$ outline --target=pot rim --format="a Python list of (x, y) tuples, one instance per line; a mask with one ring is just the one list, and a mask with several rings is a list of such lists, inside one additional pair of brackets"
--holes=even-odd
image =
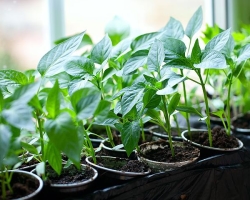
[[(192, 159), (186, 160), (187, 161), (175, 162), (161, 162), (152, 160), (145, 158), (143, 155), (139, 154), (136, 150), (137, 155), (139, 158), (152, 163), (160, 165), (164, 164), (170, 166), (175, 166), (180, 165), (180, 166), (188, 164), (193, 162), (197, 160), (200, 156), (200, 151), (198, 155), (198, 156)], [(156, 141), (145, 143), (139, 146), (140, 149), (143, 146), (150, 145), (148, 144), (152, 145), (151, 144), (159, 142), (159, 139), (158, 141)], [(183, 143), (182, 141), (181, 141), (172, 141), (174, 145), (174, 143), (184, 144)], [(164, 141), (165, 140), (160, 140), (160, 141)], [(167, 141), (166, 139), (165, 141)], [(197, 147), (196, 149), (198, 149)]]
[[(207, 149), (219, 151), (223, 152), (227, 151), (226, 152), (236, 151), (242, 148), (243, 146), (243, 142), (237, 138), (235, 139), (238, 141), (239, 147), (235, 148), (219, 148), (207, 146), (199, 144), (188, 139), (187, 139), (185, 135), (188, 133), (188, 130), (184, 130), (186, 131), (183, 131), (181, 135), (182, 135), (183, 140), (192, 144), (198, 147)], [(205, 129), (192, 129), (189, 131), (194, 132), (207, 132), (207, 130)]]
[(25, 200), (35, 196), (42, 190), (43, 186), (43, 180), (37, 175), (33, 173), (26, 171), (18, 169), (14, 169), (16, 170), (7, 170), (10, 172), (25, 174), (25, 175), (30, 176), (36, 179), (37, 181), (38, 179), (39, 184), (38, 188), (30, 194), (25, 196), (21, 197), (21, 199)]
[[(116, 170), (98, 165), (89, 160), (93, 158), (90, 156), (85, 158), (86, 162), (92, 166), (98, 168), (96, 169), (104, 170), (109, 172), (127, 176), (140, 176), (149, 174), (151, 171), (150, 167), (149, 169), (148, 167), (148, 171), (144, 172), (128, 172)], [(116, 159), (125, 160), (129, 160), (131, 159), (117, 157), (109, 156), (96, 156), (96, 158), (105, 158)]]
[[(93, 170), (94, 174), (94, 176), (84, 181), (76, 183), (62, 184), (55, 184), (51, 183), (50, 186), (54, 188), (67, 188), (82, 186), (94, 181), (97, 178), (98, 174), (97, 170), (90, 166), (85, 164), (81, 164), (81, 166), (85, 166), (91, 168)], [(31, 172), (34, 173), (36, 173), (34, 168)]]

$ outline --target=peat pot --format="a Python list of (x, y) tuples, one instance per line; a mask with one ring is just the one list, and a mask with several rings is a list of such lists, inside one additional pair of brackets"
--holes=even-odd
[[(233, 148), (227, 147), (212, 147), (208, 145), (201, 144), (197, 142), (192, 141), (189, 137), (188, 132), (187, 130), (186, 130), (182, 132), (182, 136), (183, 140), (200, 149), (201, 153), (201, 158), (206, 157), (224, 153), (236, 151), (242, 148), (243, 146), (243, 145), (242, 141), (237, 138), (235, 138), (237, 145), (237, 147), (231, 147)], [(192, 139), (193, 138), (197, 138), (201, 132), (207, 133), (207, 130), (205, 129), (197, 129), (195, 130), (191, 130)], [(230, 136), (232, 136), (231, 134)], [(224, 142), (225, 144), (225, 141)]]
[(132, 160), (125, 158), (116, 157), (108, 156), (96, 156), (97, 163), (94, 163), (92, 157), (87, 157), (86, 160), (87, 163), (98, 170), (100, 174), (104, 174), (107, 178), (107, 176), (111, 178), (122, 180), (128, 180), (133, 178), (140, 177), (144, 176), (150, 173), (151, 171), (145, 164), (137, 160)]
[[(67, 168), (63, 168), (63, 170), (60, 176), (57, 175), (52, 169), (52, 168), (46, 166), (46, 172), (53, 175), (51, 177), (49, 176), (48, 178), (49, 182), (44, 189), (43, 194), (45, 199), (50, 193), (56, 192), (54, 193), (69, 194), (73, 194), (79, 192), (81, 192), (91, 187), (93, 182), (94, 182), (98, 175), (98, 172), (92, 167), (88, 165), (82, 164), (81, 165), (81, 169), (76, 172), (75, 171), (76, 167), (73, 165)], [(35, 169), (31, 172), (36, 173)], [(65, 177), (64, 178), (65, 175), (69, 177), (69, 178)], [(69, 180), (71, 181), (67, 183), (68, 179)], [(75, 178), (72, 177), (74, 176)]]
[(178, 160), (181, 157), (177, 156), (174, 159), (171, 155), (170, 147), (169, 146), (169, 142), (165, 140), (159, 140), (157, 141), (156, 141), (145, 143), (139, 146), (139, 152), (137, 152), (138, 159), (146, 164), (150, 167), (153, 172), (170, 171), (174, 170), (187, 165), (195, 162), (199, 157), (200, 153), (199, 149), (188, 144), (186, 144), (182, 142), (177, 141), (173, 141), (173, 145), (175, 150), (175, 154), (176, 156), (179, 152), (183, 152), (182, 159)]

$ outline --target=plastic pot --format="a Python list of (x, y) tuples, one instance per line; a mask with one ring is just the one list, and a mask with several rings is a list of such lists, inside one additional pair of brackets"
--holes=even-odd
[[(199, 157), (200, 153), (198, 148), (192, 148), (197, 152), (197, 156), (196, 156), (191, 159), (186, 160), (178, 162), (162, 162), (156, 161), (152, 159), (147, 158), (149, 154), (151, 154), (152, 151), (158, 150), (160, 151), (165, 148), (169, 148), (168, 143), (166, 140), (157, 140), (159, 141), (155, 141), (143, 144), (139, 146), (140, 152), (137, 152), (138, 159), (147, 164), (151, 169), (154, 172), (171, 171), (195, 162)], [(182, 142), (177, 141), (173, 141), (173, 146), (178, 147), (184, 148), (185, 146), (186, 145)]]
[[(119, 168), (125, 165), (130, 161), (131, 162), (139, 162), (136, 160), (132, 160), (125, 158), (116, 157), (108, 156), (96, 156), (97, 162), (97, 163), (98, 164), (94, 163), (92, 157), (87, 157), (86, 160), (87, 163), (98, 170), (99, 170), (100, 175), (102, 173), (106, 176), (117, 179), (122, 180), (128, 180), (133, 178), (138, 177), (144, 176), (150, 173), (152, 171), (146, 166), (144, 166), (145, 170), (142, 172), (138, 172), (130, 171), (128, 172), (123, 170), (119, 170)], [(98, 165), (99, 162), (100, 163), (101, 161), (101, 165)]]

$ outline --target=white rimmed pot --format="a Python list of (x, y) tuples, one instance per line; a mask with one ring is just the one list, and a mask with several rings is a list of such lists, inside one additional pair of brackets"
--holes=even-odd
[[(182, 136), (183, 140), (197, 147), (201, 150), (201, 153), (202, 157), (205, 157), (219, 154), (228, 153), (226, 152), (231, 152), (239, 150), (243, 147), (243, 145), (242, 141), (237, 138), (236, 139), (238, 143), (238, 147), (234, 148), (224, 148), (212, 147), (200, 144), (193, 141), (189, 138), (188, 134), (188, 130), (186, 130), (182, 132)], [(196, 136), (202, 132), (207, 132), (207, 130), (205, 129), (195, 129), (197, 130), (192, 130), (191, 129), (190, 134), (195, 137)]]
[[(11, 181), (11, 186), (14, 191), (15, 194), (17, 194), (19, 190), (18, 188), (18, 191), (15, 191), (15, 184), (20, 185), (26, 185), (30, 187), (31, 185), (33, 188), (33, 192), (25, 196), (22, 196), (22, 194), (17, 198), (14, 199), (27, 200), (38, 198), (39, 194), (41, 191), (43, 187), (43, 182), (41, 178), (35, 174), (33, 174), (33, 173), (21, 170), (8, 170), (8, 172), (13, 173), (13, 175)], [(32, 191), (31, 188), (30, 190)], [(1, 199), (1, 194), (0, 197)], [(8, 197), (7, 199), (9, 199)]]
[(150, 173), (151, 171), (151, 169), (147, 167), (144, 163), (141, 163), (141, 165), (143, 169), (144, 170), (136, 172), (134, 171), (128, 171), (120, 170), (121, 167), (128, 164), (128, 162), (141, 162), (137, 160), (132, 160), (125, 158), (116, 157), (108, 156), (96, 156), (97, 162), (98, 163), (94, 163), (92, 157), (87, 157), (86, 160), (87, 163), (92, 166), (98, 170), (100, 174), (102, 173), (106, 176), (112, 178), (122, 180), (127, 180), (138, 177), (144, 176)]
[[(79, 181), (75, 183), (55, 183), (51, 182), (50, 184), (46, 185), (45, 192), (45, 193), (49, 193), (54, 192), (62, 194), (67, 194), (79, 192), (83, 191), (91, 187), (94, 181), (98, 176), (98, 174), (97, 170), (90, 166), (89, 165), (81, 164), (81, 170), (84, 171), (88, 171), (84, 173), (88, 173), (90, 172), (93, 174), (91, 178), (81, 181)], [(36, 173), (36, 169), (32, 170), (33, 173)], [(49, 177), (48, 178), (49, 180)]]
[[(153, 159), (148, 157), (153, 151), (153, 155), (155, 151), (161, 151), (165, 149), (170, 149), (168, 140), (159, 140), (157, 141), (156, 141), (145, 143), (139, 146), (139, 152), (137, 152), (138, 159), (148, 165), (150, 169), (154, 172), (170, 171), (175, 170), (179, 168), (193, 163), (199, 158), (200, 154), (199, 148), (191, 147), (192, 151), (193, 149), (194, 154), (193, 158), (189, 159), (179, 162), (170, 162), (153, 160)], [(186, 144), (182, 142), (178, 141), (173, 141), (173, 146), (176, 147), (185, 148)], [(190, 149), (190, 144), (189, 147)]]

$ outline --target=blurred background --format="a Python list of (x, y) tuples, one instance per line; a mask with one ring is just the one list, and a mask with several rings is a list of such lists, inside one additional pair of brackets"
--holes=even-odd
[[(156, 31), (165, 26), (170, 18), (172, 17), (178, 20), (183, 24), (184, 28), (195, 11), (201, 6), (203, 10), (203, 26), (201, 31), (204, 29), (206, 24), (219, 24), (222, 28), (226, 28), (231, 25), (229, 15), (233, 16), (228, 10), (230, 7), (229, 0), (133, 0), (46, 0), (0, 0), (0, 69), (18, 69), (23, 70), (36, 68), (39, 61), (42, 56), (53, 47), (53, 42), (58, 39), (84, 31), (90, 36), (95, 44), (102, 39), (105, 34), (105, 29), (111, 20), (115, 17), (122, 19), (124, 24), (130, 27), (130, 35), (135, 36), (139, 34)], [(247, 0), (236, 0), (243, 1), (247, 2)]]

